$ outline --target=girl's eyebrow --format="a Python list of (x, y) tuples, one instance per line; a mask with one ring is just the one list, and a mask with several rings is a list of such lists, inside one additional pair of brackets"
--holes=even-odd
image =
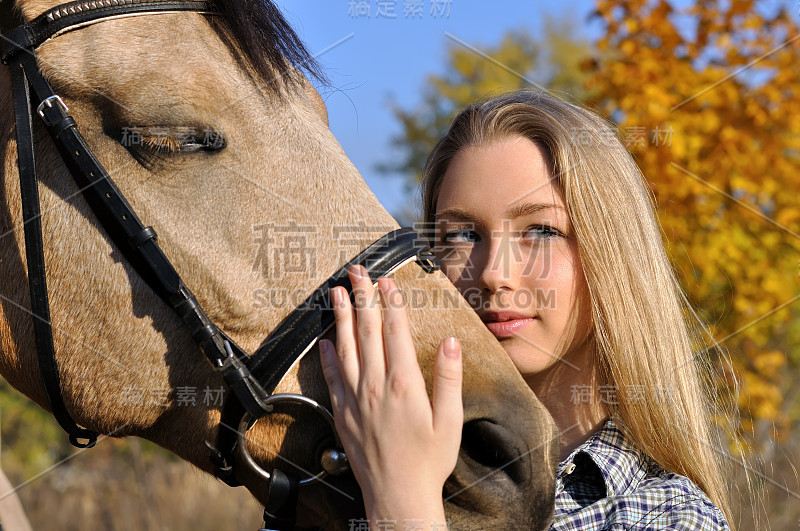
[(454, 218), (458, 220), (469, 221), (476, 219), (477, 216), (470, 211), (458, 208), (450, 208), (442, 211), (436, 212), (434, 215), (435, 218), (445, 217)]
[(506, 212), (507, 219), (515, 219), (517, 218), (535, 214), (545, 210), (554, 209), (566, 210), (562, 205), (551, 203), (523, 203), (510, 208)]
[[(538, 213), (546, 210), (555, 209), (566, 210), (562, 205), (551, 203), (523, 203), (512, 207), (507, 210), (505, 216), (506, 219), (514, 219)], [(478, 216), (471, 211), (456, 207), (452, 207), (435, 213), (435, 218), (446, 217), (464, 221), (471, 221), (477, 219)]]

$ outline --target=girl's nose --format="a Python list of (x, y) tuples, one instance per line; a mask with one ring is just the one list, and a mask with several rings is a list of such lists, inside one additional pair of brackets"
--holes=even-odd
[(514, 238), (507, 234), (500, 234), (492, 238), (481, 263), (478, 277), (480, 289), (493, 293), (503, 290), (513, 291), (519, 288), (520, 272), (522, 257)]

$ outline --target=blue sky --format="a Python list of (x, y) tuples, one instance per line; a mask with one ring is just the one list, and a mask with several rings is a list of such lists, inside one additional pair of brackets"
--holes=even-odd
[(511, 0), (500, 2), (470, 0), (276, 0), (277, 4), (304, 40), (312, 54), (317, 54), (331, 80), (331, 87), (321, 87), (320, 91), (326, 101), (332, 131), (380, 201), (391, 212), (401, 211), (410, 200), (405, 191), (403, 178), (387, 176), (376, 171), (375, 164), (393, 160), (389, 138), (400, 130), (390, 111), (390, 98), (407, 109), (418, 102), (428, 74), (442, 71), (445, 65), (447, 44), (452, 42), (446, 32), (480, 50), (499, 41), (503, 34), (512, 29), (525, 28), (534, 36), (542, 31), (542, 18), (545, 13), (558, 17), (574, 17), (577, 27), (590, 38), (597, 37), (598, 27), (586, 23), (593, 6), (592, 0), (574, 0), (550, 2)]

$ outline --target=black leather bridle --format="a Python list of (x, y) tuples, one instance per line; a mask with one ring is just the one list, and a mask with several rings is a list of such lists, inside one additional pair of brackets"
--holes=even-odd
[(328, 410), (310, 398), (299, 395), (272, 395), (274, 390), (288, 371), (334, 324), (328, 292), (336, 285), (351, 289), (346, 269), (353, 264), (364, 264), (373, 280), (390, 273), (410, 262), (416, 262), (428, 273), (438, 268), (438, 263), (413, 229), (400, 229), (383, 236), (340, 269), (288, 316), (250, 357), (210, 320), (157, 243), (155, 230), (143, 224), (85, 142), (61, 97), (55, 94), (39, 68), (34, 49), (50, 38), (101, 20), (134, 15), (184, 11), (217, 14), (214, 4), (203, 1), (143, 0), (98, 0), (71, 2), (51, 9), (27, 23), (12, 6), (12, 0), (0, 0), (0, 58), (8, 67), (12, 84), (31, 309), (39, 367), (51, 410), (73, 445), (87, 448), (95, 445), (99, 434), (76, 424), (64, 405), (50, 321), (33, 138), (33, 117), (39, 116), (82, 193), (104, 230), (154, 292), (182, 318), (198, 346), (232, 391), (225, 403), (216, 443), (206, 442), (216, 475), (232, 487), (240, 485), (234, 471), (234, 457), (237, 447), (244, 462), (270, 483), (264, 526), (274, 529), (293, 528), (298, 487), (347, 469), (346, 460), (334, 431), (334, 447), (323, 453), (320, 473), (302, 480), (292, 473), (262, 470), (248, 454), (245, 442), (246, 430), (258, 419), (270, 413), (276, 403), (287, 402), (312, 407), (333, 428), (333, 418)]

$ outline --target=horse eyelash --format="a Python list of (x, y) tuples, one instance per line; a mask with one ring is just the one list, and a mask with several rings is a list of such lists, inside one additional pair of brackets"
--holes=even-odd
[(153, 153), (169, 154), (180, 153), (193, 153), (199, 151), (206, 151), (215, 152), (226, 148), (226, 141), (223, 135), (219, 132), (207, 129), (199, 133), (179, 136), (164, 134), (160, 129), (157, 134), (147, 130), (151, 128), (136, 128), (136, 135), (129, 133), (127, 137), (123, 133), (123, 145), (130, 147), (138, 145)]
[(183, 144), (178, 140), (174, 138), (165, 137), (143, 136), (141, 143), (143, 146), (154, 151), (169, 153), (174, 153), (182, 151), (181, 147)]

